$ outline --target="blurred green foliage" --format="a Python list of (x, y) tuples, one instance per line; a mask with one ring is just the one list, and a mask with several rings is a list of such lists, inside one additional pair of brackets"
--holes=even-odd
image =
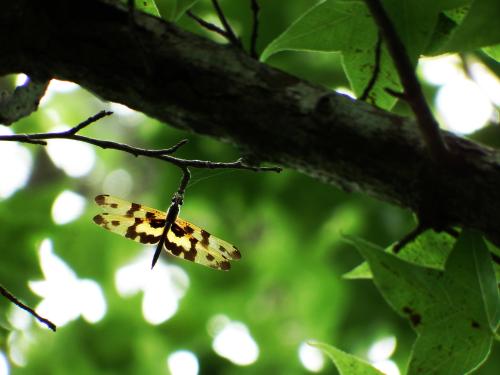
[[(97, 160), (91, 173), (81, 178), (71, 178), (55, 167), (41, 146), (28, 145), (35, 161), (28, 185), (0, 203), (2, 261), (0, 265), (0, 283), (28, 304), (35, 306), (41, 299), (30, 291), (27, 281), (43, 279), (37, 251), (44, 238), (53, 240), (54, 252), (74, 270), (79, 278), (93, 279), (102, 287), (108, 309), (102, 320), (93, 325), (79, 318), (60, 328), (56, 334), (35, 325), (27, 329), (14, 328), (11, 323), (13, 307), (4, 299), (0, 299), (0, 350), (12, 356), (12, 347), (23, 347), (24, 367), (12, 363), (11, 374), (168, 374), (167, 358), (174, 350), (190, 350), (198, 357), (201, 374), (298, 374), (307, 373), (298, 356), (300, 344), (311, 339), (330, 344), (366, 360), (368, 350), (378, 339), (395, 336), (398, 345), (392, 358), (403, 372), (416, 336), (408, 323), (391, 310), (370, 280), (345, 280), (341, 276), (361, 263), (362, 259), (352, 246), (341, 239), (343, 234), (355, 235), (385, 247), (402, 237), (414, 225), (411, 213), (358, 194), (348, 194), (291, 171), (279, 174), (238, 171), (194, 171), (181, 214), (184, 218), (237, 245), (242, 251), (242, 260), (234, 264), (231, 272), (219, 272), (180, 260), (165, 257), (162, 261), (182, 267), (189, 275), (189, 286), (174, 316), (158, 326), (146, 322), (141, 310), (142, 292), (130, 297), (120, 297), (115, 284), (116, 272), (146, 250), (151, 257), (154, 247), (147, 250), (135, 243), (103, 231), (92, 223), (92, 218), (99, 210), (92, 197), (103, 192), (104, 181), (111, 171), (122, 169), (131, 176), (132, 185), (125, 199), (161, 209), (167, 207), (180, 179), (180, 172), (171, 165), (110, 150), (95, 149)], [(230, 162), (240, 156), (234, 147), (208, 138), (182, 132), (141, 115), (124, 116), (116, 114), (85, 129), (83, 134), (146, 148), (165, 148), (187, 137), (191, 142), (177, 152), (180, 157)], [(108, 106), (81, 88), (71, 93), (56, 93), (33, 115), (16, 123), (12, 128), (18, 133), (48, 131), (59, 124), (74, 125)], [(339, 53), (288, 52), (273, 55), (267, 63), (328, 87), (348, 86)], [(258, 361), (248, 366), (238, 366), (214, 353), (209, 327), (211, 319), (220, 314), (245, 324), (259, 348)], [(260, 52), (315, 3), (308, 0), (281, 1), (269, 0), (261, 4), (258, 48)], [(71, 190), (85, 196), (87, 203), (84, 213), (76, 220), (64, 225), (56, 225), (51, 216), (52, 203), (62, 190)], [(220, 1), (227, 16), (247, 46), (252, 26), (249, 1)], [(188, 6), (196, 1), (156, 1), (160, 14), (167, 18), (177, 14), (174, 5)], [(193, 9), (196, 14), (210, 21), (216, 19), (209, 1), (197, 1)], [(188, 30), (221, 41), (184, 15), (179, 18), (179, 24)], [(490, 360), (480, 374), (498, 374), (500, 365)], [(336, 373), (332, 364), (326, 363), (323, 373)]]

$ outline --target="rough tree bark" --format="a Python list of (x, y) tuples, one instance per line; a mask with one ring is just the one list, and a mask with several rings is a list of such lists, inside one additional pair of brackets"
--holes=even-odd
[(179, 128), (231, 142), (248, 152), (257, 160), (274, 163), (296, 170), (349, 191), (359, 191), (417, 212), (431, 214), (435, 225), (454, 224), (481, 230), (499, 244), (500, 234), (500, 153), (448, 133), (444, 134), (447, 145), (460, 162), (454, 167), (439, 166), (430, 159), (419, 135), (413, 119), (400, 117), (338, 94), (267, 66), (228, 46), (223, 46), (184, 31), (174, 25), (148, 15), (137, 13), (132, 25), (126, 8), (108, 0), (49, 0), (42, 2), (19, 0), (4, 3), (0, 15), (0, 74), (23, 72), (38, 78), (52, 77), (75, 82), (104, 99), (121, 103)]

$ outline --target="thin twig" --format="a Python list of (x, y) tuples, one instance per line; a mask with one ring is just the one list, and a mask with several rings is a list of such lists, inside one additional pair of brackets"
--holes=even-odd
[(259, 21), (258, 17), (260, 9), (258, 2), (258, 0), (251, 0), (251, 6), (253, 17), (253, 24), (251, 37), (250, 52), (251, 57), (258, 59), (258, 54), (256, 48), (257, 41), (258, 35)]
[(99, 120), (104, 117), (109, 116), (113, 114), (113, 112), (109, 111), (101, 111), (95, 115), (90, 117), (76, 126), (70, 129), (69, 133), (71, 134), (75, 134), (79, 131), (91, 124), (98, 121)]
[(359, 98), (359, 100), (366, 101), (378, 78), (380, 72), (381, 54), (382, 36), (379, 30), (375, 47), (375, 56), (374, 67), (372, 75), (369, 81), (362, 94)]
[(365, 0), (366, 3), (386, 43), (389, 52), (393, 60), (405, 92), (405, 98), (411, 107), (416, 117), (419, 129), (433, 159), (437, 162), (441, 162), (448, 159), (448, 152), (446, 146), (439, 130), (439, 126), (426, 102), (420, 85), (416, 77), (413, 66), (410, 60), (406, 50), (394, 26), (385, 11), (379, 0)]
[(212, 31), (216, 33), (229, 40), (229, 38), (227, 34), (224, 30), (213, 24), (204, 20), (196, 15), (190, 11), (187, 11), (187, 15), (193, 19), (203, 27), (210, 31)]
[(2, 286), (0, 284), (0, 294), (7, 298), (9, 300), (20, 308), (26, 311), (33, 316), (39, 321), (44, 324), (50, 329), (55, 332), (57, 327), (54, 323), (47, 319), (42, 317), (31, 308), (20, 301), (6, 289)]
[(120, 143), (111, 141), (97, 139), (77, 134), (74, 133), (89, 125), (94, 121), (112, 113), (103, 111), (72, 128), (66, 131), (49, 133), (17, 134), (7, 135), (0, 135), (0, 141), (14, 141), (26, 143), (44, 144), (39, 140), (56, 139), (67, 139), (79, 141), (95, 145), (104, 149), (113, 149), (125, 152), (137, 156), (144, 156), (161, 160), (177, 166), (180, 168), (188, 168), (186, 167), (209, 169), (235, 169), (250, 170), (258, 172), (265, 172), (270, 171), (279, 173), (282, 169), (278, 167), (262, 167), (246, 164), (242, 159), (232, 162), (218, 162), (199, 160), (195, 160), (179, 158), (169, 155), (188, 142), (184, 140), (167, 149), (143, 149)]
[(232, 28), (226, 18), (218, 2), (218, 0), (212, 0), (212, 4), (227, 35), (228, 40), (235, 46), (241, 49), (242, 49), (242, 44), (238, 37), (235, 34)]
[(164, 155), (175, 153), (179, 148), (188, 143), (188, 139), (183, 139), (173, 146), (169, 148), (166, 149), (152, 150), (153, 154)]

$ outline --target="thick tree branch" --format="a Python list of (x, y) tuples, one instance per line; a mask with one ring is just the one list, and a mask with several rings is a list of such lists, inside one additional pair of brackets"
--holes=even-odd
[[(127, 8), (101, 0), (48, 0), (42, 3), (25, 0), (5, 3), (0, 14), (0, 74), (19, 72), (37, 73), (75, 82), (105, 99), (121, 103), (180, 128), (232, 142), (251, 155), (253, 159), (281, 164), (347, 190), (359, 191), (419, 212), (424, 204), (433, 209), (443, 222), (479, 229), (500, 243), (500, 155), (496, 152), (445, 132), (443, 136), (449, 149), (457, 156), (460, 165), (452, 169), (437, 169), (429, 155), (413, 120), (397, 116), (299, 79), (260, 63), (235, 48), (223, 46), (181, 30), (176, 26), (140, 12), (135, 13), (134, 38), (128, 23)], [(147, 56), (151, 69), (144, 69), (143, 56)], [(429, 203), (429, 185), (435, 190)], [(141, 41), (142, 48), (137, 47), (136, 38)], [(304, 191), (304, 199), (310, 199)]]
[(0, 96), (0, 124), (9, 125), (29, 115), (38, 109), (39, 101), (43, 96), (50, 80), (31, 79), (28, 77), (24, 83), (16, 88), (11, 94), (4, 94)]

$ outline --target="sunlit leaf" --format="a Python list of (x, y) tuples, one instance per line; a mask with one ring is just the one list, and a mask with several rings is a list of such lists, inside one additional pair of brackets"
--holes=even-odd
[[(344, 68), (355, 94), (360, 96), (373, 74), (375, 59), (375, 47), (377, 40), (377, 30), (365, 5), (361, 2), (333, 1), (329, 0), (315, 6), (296, 21), (282, 34), (277, 38), (263, 51), (261, 59), (265, 60), (275, 53), (285, 50), (297, 50), (330, 52), (339, 51), (343, 53)], [(383, 52), (380, 68), (381, 72), (372, 93), (371, 99), (380, 107), (389, 108), (395, 103), (395, 98), (387, 94), (383, 88), (391, 87), (394, 91), (399, 89), (398, 79), (386, 52)]]
[[(402, 259), (422, 266), (443, 270), (446, 260), (454, 245), (455, 239), (451, 236), (443, 232), (439, 233), (429, 230), (419, 236), (400, 250), (398, 257)], [(347, 273), (342, 276), (347, 279), (369, 279), (373, 277), (368, 263), (364, 262)], [(393, 244), (384, 250), (391, 253)]]
[(473, 50), (482, 47), (491, 46), (500, 43), (500, 29), (499, 25), (500, 13), (500, 2), (497, 0), (474, 0), (469, 11), (461, 24), (456, 30), (446, 48), (447, 51), (462, 51)]
[(495, 276), (487, 248), (479, 234), (465, 231), (455, 245), (446, 265), (444, 272), (411, 264), (406, 262), (370, 243), (359, 239), (351, 238), (352, 242), (369, 263), (373, 274), (375, 284), (389, 304), (401, 315), (407, 317), (419, 335), (414, 345), (412, 358), (409, 367), (409, 373), (436, 374), (465, 373), (479, 366), (489, 355), (495, 328), (498, 324), (500, 304)]
[(344, 352), (334, 347), (324, 343), (314, 342), (309, 342), (309, 345), (313, 346), (321, 350), (330, 357), (332, 361), (341, 375), (349, 375), (353, 374), (360, 375), (382, 375), (382, 373), (367, 362), (353, 355)]
[(177, 21), (184, 13), (195, 5), (199, 0), (173, 0), (175, 4), (174, 5), (172, 10), (170, 19), (174, 21)]
[(497, 44), (497, 45), (486, 47), (485, 46), (482, 50), (489, 56), (497, 61), (497, 62), (500, 61), (500, 44)]
[[(155, 0), (134, 0), (135, 2), (135, 9), (136, 9), (155, 16), (160, 17), (160, 14), (155, 2)], [(123, 3), (128, 4), (128, 0), (121, 0)]]

